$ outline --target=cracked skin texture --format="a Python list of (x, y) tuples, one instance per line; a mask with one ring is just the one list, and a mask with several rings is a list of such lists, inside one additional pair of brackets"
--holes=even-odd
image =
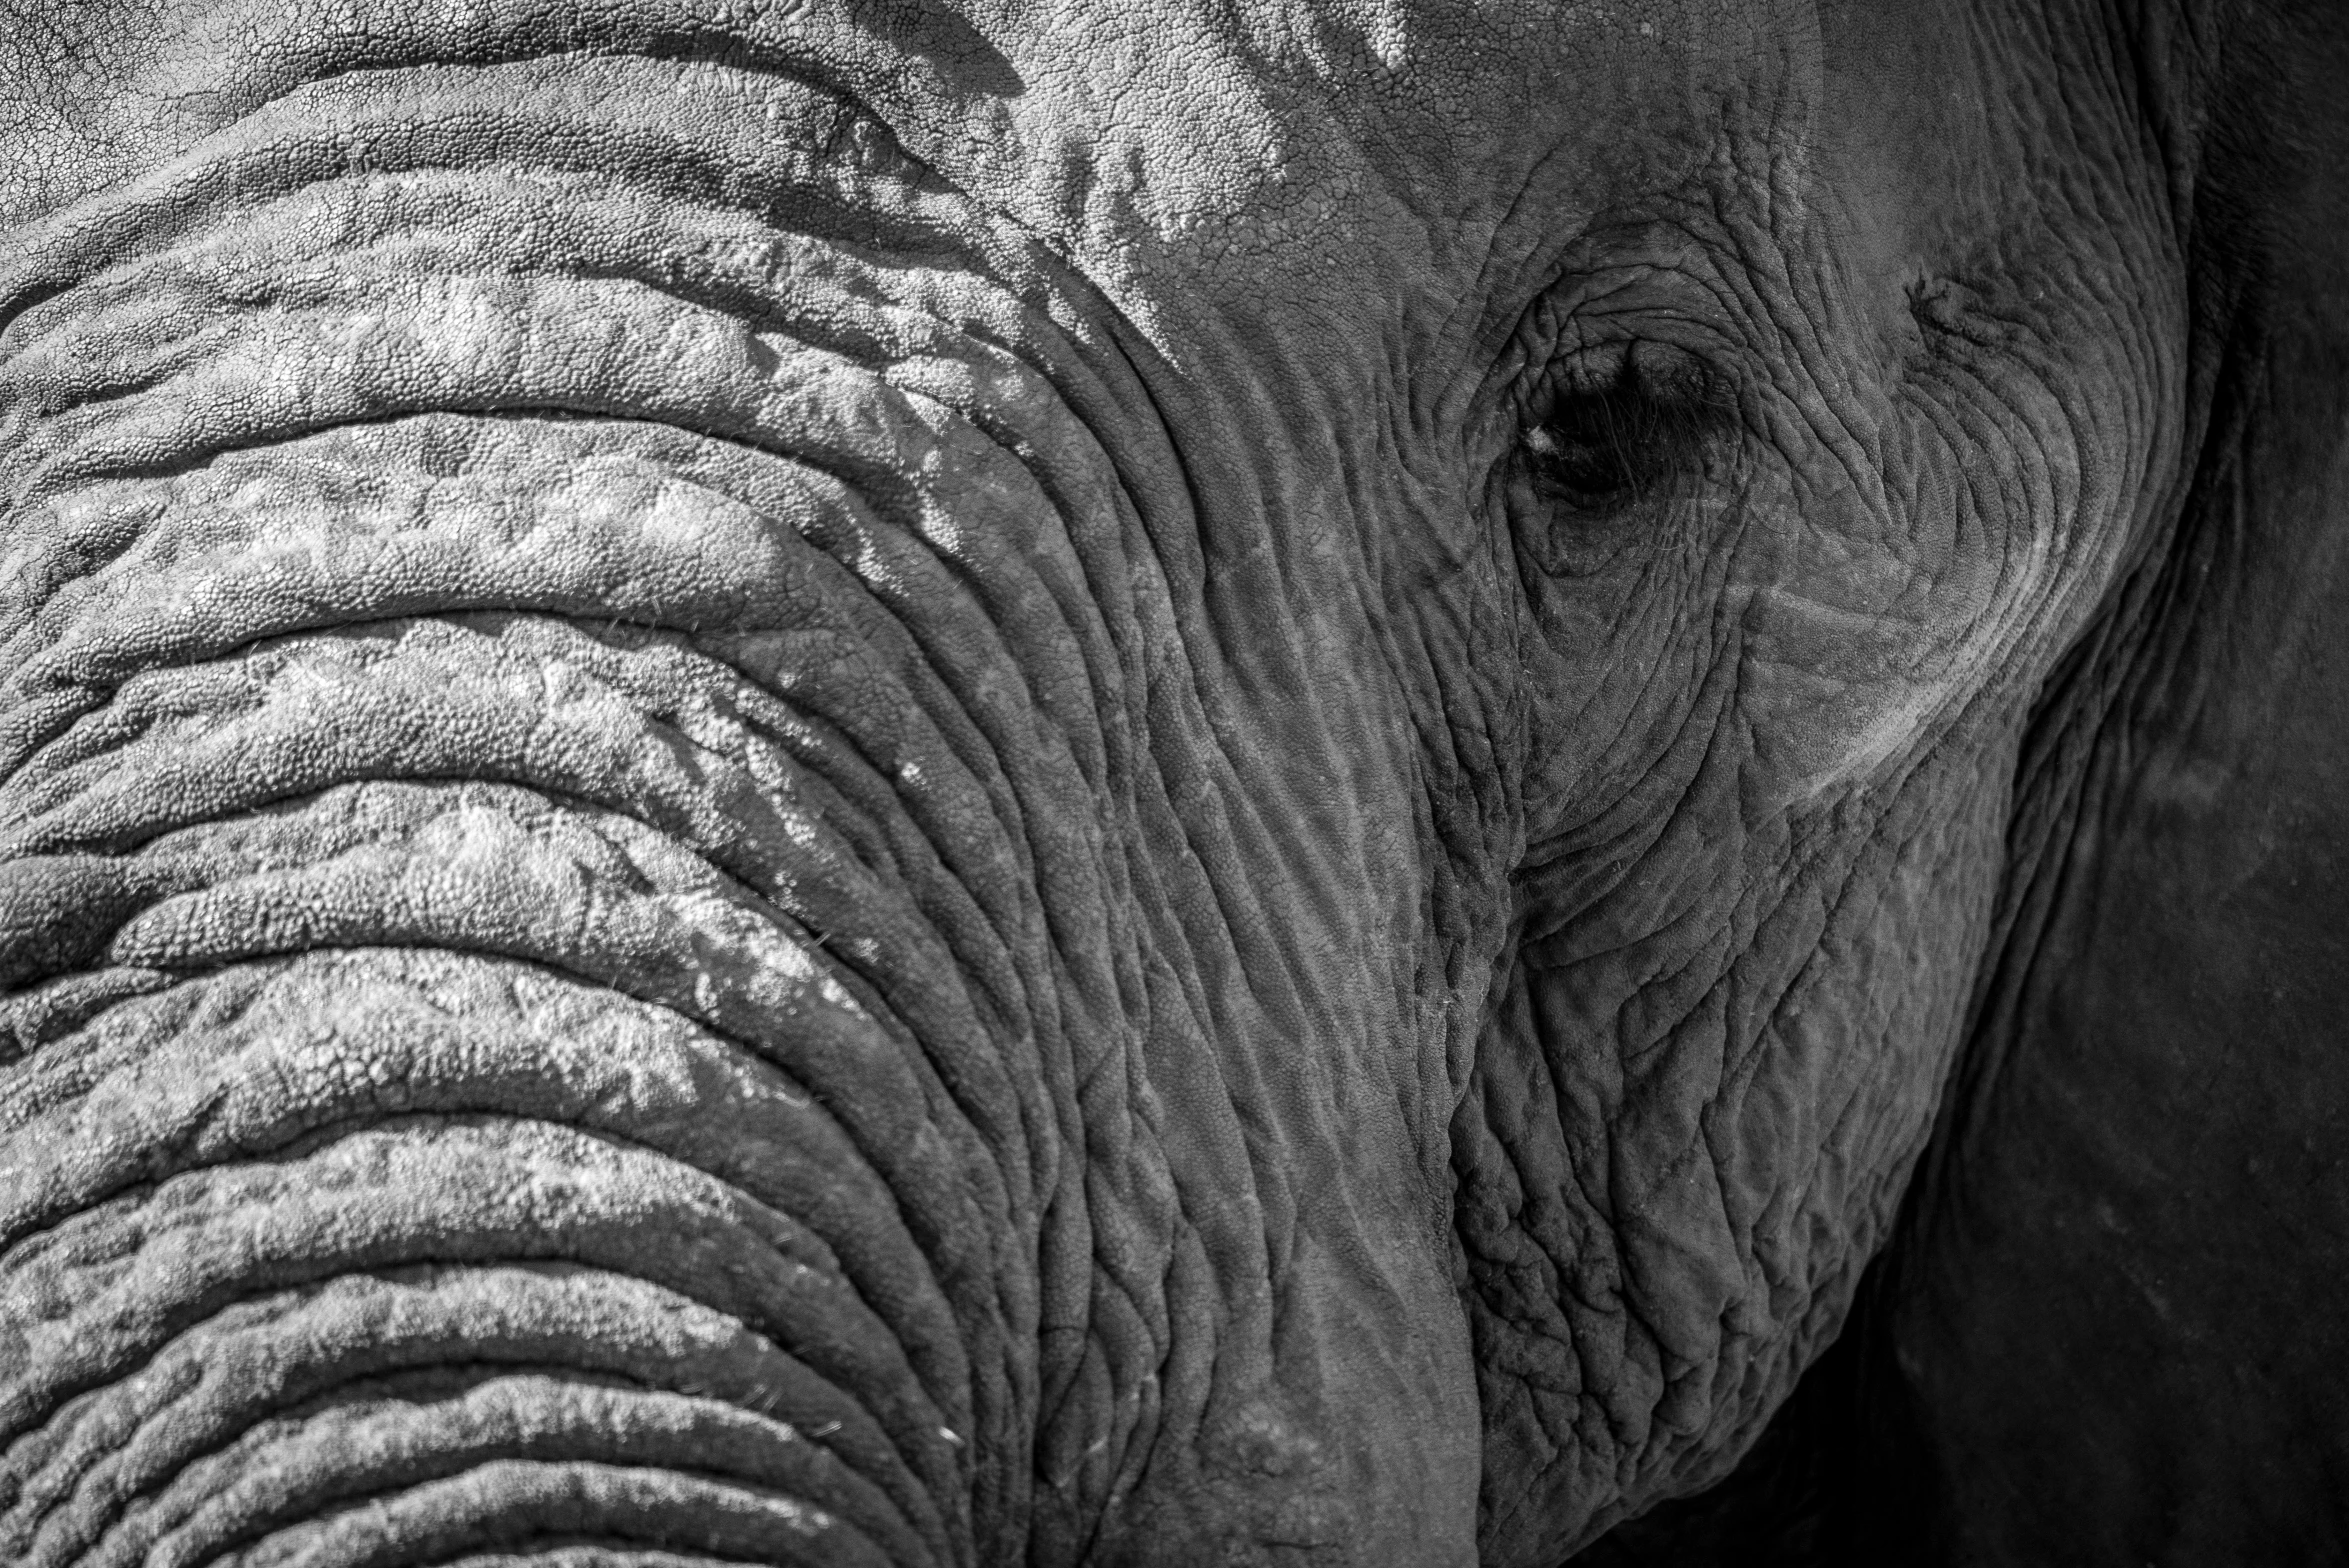
[(1549, 1563), (1729, 1473), (1842, 1323), (1925, 1144), (1987, 954), (2032, 700), (2176, 518), (2197, 407), (2178, 193), (2197, 146), (2160, 138), (2135, 15), (1992, 3), (1937, 18), (1814, 4), (639, 4), (125, 3), (52, 10), (0, 52), (12, 119), (0, 190), (0, 1556), (22, 1563)]

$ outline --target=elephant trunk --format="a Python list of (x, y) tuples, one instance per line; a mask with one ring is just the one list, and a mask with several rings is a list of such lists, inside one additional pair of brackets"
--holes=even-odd
[(1177, 1251), (1164, 1181), (1126, 1149), (1127, 1039), (1180, 1026), (1187, 998), (1137, 922), (1153, 896), (1128, 854), (1143, 687), (1138, 516), (1081, 400), (1131, 399), (1010, 275), (1028, 264), (854, 109), (800, 81), (734, 64), (572, 59), (348, 74), (290, 92), (146, 178), (32, 227), (1, 277), (0, 447), (12, 516), (0, 552), (0, 1559), (27, 1564), (436, 1561), (567, 1542), (598, 1562), (663, 1545), (736, 1561), (942, 1564), (1064, 1557), (1144, 1459), (1168, 1337), (1161, 1288)]

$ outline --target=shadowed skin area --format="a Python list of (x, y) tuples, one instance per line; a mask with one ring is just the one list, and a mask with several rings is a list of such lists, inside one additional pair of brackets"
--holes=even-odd
[(2034, 698), (2173, 531), (2205, 414), (2179, 194), (2200, 156), (2120, 17), (2019, 3), (1925, 18), (1810, 5), (603, 3), (130, 3), (51, 11), (16, 50), (0, 217), (0, 1560), (35, 1565), (1556, 1563), (1635, 1515), (1727, 1477), (1840, 1327), (1924, 1149), (1984, 965), (2015, 927), (1999, 893)]

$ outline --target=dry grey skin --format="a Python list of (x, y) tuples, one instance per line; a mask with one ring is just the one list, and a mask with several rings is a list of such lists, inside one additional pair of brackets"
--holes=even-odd
[(1840, 1324), (1926, 1139), (1991, 933), (2019, 746), (2034, 694), (2177, 510), (2189, 400), (2175, 141), (2105, 10), (1517, 3), (1002, 5), (133, 0), (33, 8), (10, 46), (0, 310), (0, 1561), (65, 1565), (1553, 1563), (1640, 1511), (1724, 1477)]

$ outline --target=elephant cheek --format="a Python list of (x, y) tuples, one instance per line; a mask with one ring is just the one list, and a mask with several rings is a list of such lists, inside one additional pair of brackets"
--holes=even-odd
[[(560, 66), (612, 82), (442, 72), (397, 103), (304, 91), (192, 153), (187, 165), (36, 234), (0, 348), (10, 530), (0, 626), (0, 1541), (12, 1563), (433, 1562), (538, 1543), (787, 1563), (971, 1563), (1066, 1546), (1029, 1497), (1098, 1498), (1131, 1479), (1164, 1351), (1165, 1224), (1127, 1222), (1118, 1258), (1096, 1265), (1082, 1171), (1063, 1140), (1122, 1080), (1090, 1069), (1127, 1031), (1100, 821), (1123, 743), (1099, 699), (1120, 689), (1108, 628), (1126, 589), (1107, 462), (1042, 377), (1001, 346), (1027, 318), (957, 264), (884, 273), (824, 238), (826, 226), (920, 230), (944, 198), (870, 153), (849, 173), (773, 156), (777, 118), (821, 116), (811, 88), (769, 84), (757, 168), (796, 180), (792, 232), (703, 194), (726, 149), (686, 143), (698, 75), (639, 61)], [(492, 110), (490, 140), (563, 145), (530, 118), (604, 112), (659, 156), (632, 184), (559, 168), (527, 181), (445, 167), (432, 129)], [(303, 160), (372, 117), (412, 168), (308, 169)], [(1144, 1176), (1116, 1197), (1141, 1214), (1170, 1209)]]

